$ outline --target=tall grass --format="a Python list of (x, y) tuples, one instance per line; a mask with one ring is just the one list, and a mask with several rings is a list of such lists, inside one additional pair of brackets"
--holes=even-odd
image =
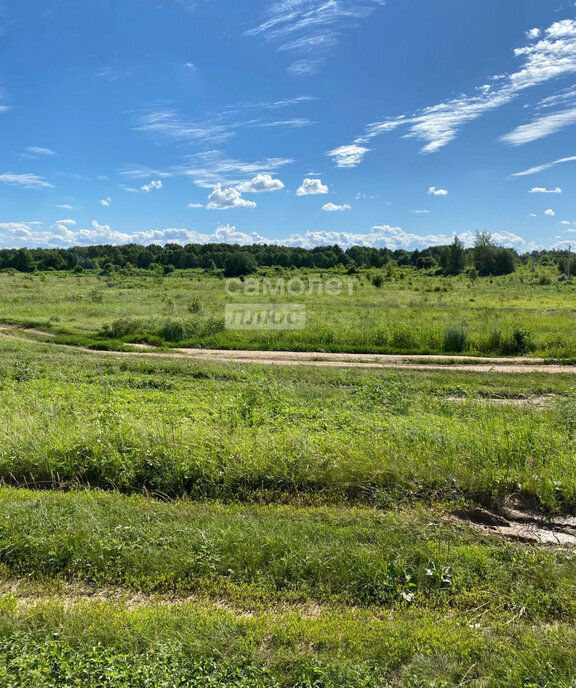
[[(306, 293), (295, 297), (287, 293), (252, 297), (241, 292), (233, 296), (226, 292), (224, 280), (198, 271), (175, 271), (160, 283), (148, 274), (101, 276), (87, 274), (47, 273), (39, 276), (0, 273), (0, 320), (48, 328), (64, 342), (113, 347), (130, 340), (160, 344), (220, 348), (277, 349), (405, 353), (480, 353), (496, 355), (533, 354), (550, 357), (576, 358), (576, 318), (572, 306), (575, 287), (564, 283), (541, 284), (523, 271), (510, 276), (472, 281), (467, 277), (435, 277), (404, 267), (387, 276), (378, 273), (380, 287), (373, 286), (371, 271), (361, 271), (353, 277), (337, 271), (268, 271), (266, 279), (302, 279)], [(283, 332), (225, 330), (223, 320), (226, 303), (267, 302), (291, 303), (295, 301), (306, 306), (307, 324), (304, 330)], [(313, 287), (335, 278), (343, 281), (342, 293), (336, 295)], [(463, 322), (467, 331), (466, 341), (461, 340)], [(354, 280), (350, 292), (347, 280)]]
[[(245, 370), (223, 365), (204, 370), (201, 378), (191, 378), (187, 363), (172, 367), (170, 376), (159, 372), (157, 363), (102, 360), (63, 354), (58, 367), (35, 356), (21, 358), (5, 371), (0, 412), (0, 478), (7, 484), (43, 487), (86, 485), (131, 492), (144, 490), (171, 497), (186, 495), (199, 499), (271, 500), (304, 498), (334, 502), (349, 501), (385, 505), (407, 500), (467, 497), (488, 505), (499, 504), (509, 495), (520, 494), (542, 508), (571, 510), (575, 505), (576, 479), (573, 469), (575, 446), (573, 427), (566, 413), (554, 405), (544, 409), (528, 405), (502, 406), (479, 401), (473, 387), (465, 392), (470, 376), (451, 374), (449, 387), (433, 389), (442, 372), (407, 378), (384, 372), (366, 373), (356, 379), (353, 374), (314, 371), (315, 383), (306, 380), (305, 372), (287, 374), (275, 369)], [(548, 384), (568, 391), (571, 385), (556, 378)], [(455, 393), (464, 399), (458, 403), (444, 398)], [(341, 376), (343, 385), (329, 383)]]

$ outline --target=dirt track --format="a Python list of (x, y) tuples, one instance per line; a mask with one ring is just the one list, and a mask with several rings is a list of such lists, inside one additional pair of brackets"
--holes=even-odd
[[(431, 355), (401, 355), (311, 352), (267, 351), (194, 349), (179, 348), (168, 351), (159, 351), (145, 345), (131, 344), (133, 351), (115, 352), (81, 348), (94, 355), (178, 358), (200, 361), (211, 361), (242, 364), (274, 365), (355, 368), (377, 368), (419, 370), (445, 370), (469, 372), (506, 373), (531, 373), (576, 374), (576, 365), (558, 364), (548, 364), (542, 358), (519, 358)], [(53, 337), (51, 333), (29, 328), (19, 328), (8, 325), (0, 325), (0, 332), (16, 334), (28, 334), (36, 336)]]

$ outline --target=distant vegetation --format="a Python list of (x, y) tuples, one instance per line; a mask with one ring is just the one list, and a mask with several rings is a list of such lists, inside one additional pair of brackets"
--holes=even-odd
[(321, 269), (342, 268), (352, 271), (364, 268), (381, 268), (389, 264), (414, 267), (418, 270), (427, 270), (439, 275), (457, 275), (467, 271), (475, 271), (481, 276), (510, 274), (519, 266), (535, 260), (558, 266), (561, 273), (567, 272), (567, 251), (543, 251), (519, 255), (514, 249), (495, 246), (490, 233), (477, 233), (474, 248), (465, 248), (457, 236), (450, 245), (411, 251), (355, 246), (345, 250), (337, 245), (309, 249), (261, 244), (244, 246), (225, 244), (173, 244), (144, 246), (131, 244), (121, 246), (103, 245), (62, 249), (0, 249), (0, 269), (12, 269), (23, 272), (50, 270), (83, 270), (111, 272), (118, 269), (141, 269), (165, 272), (181, 269), (219, 270), (232, 277), (251, 273), (259, 268), (272, 267)]
[[(471, 264), (461, 274), (449, 275), (436, 268), (425, 270), (411, 265), (399, 266), (393, 259), (381, 267), (349, 269), (342, 265), (324, 270), (312, 268), (259, 267), (248, 276), (241, 275), (245, 267), (253, 271), (255, 257), (238, 249), (230, 249), (223, 269), (207, 270), (202, 268), (167, 270), (160, 265), (148, 270), (128, 266), (98, 270), (17, 272), (13, 270), (0, 271), (0, 322), (27, 326), (51, 332), (59, 343), (117, 350), (132, 342), (161, 346), (185, 346), (207, 348), (413, 354), (537, 355), (552, 358), (576, 359), (576, 314), (574, 307), (576, 288), (559, 269), (547, 254), (525, 264), (519, 261), (513, 274), (481, 277), (480, 270)], [(306, 306), (306, 327), (300, 331), (243, 331), (227, 329), (224, 317), (226, 304), (297, 303)], [(456, 242), (450, 249), (456, 266), (477, 253), (464, 251)], [(478, 247), (478, 255), (501, 260), (504, 250), (485, 246)], [(325, 288), (332, 282), (340, 286), (336, 294)], [(292, 282), (297, 288), (296, 295), (287, 288)], [(234, 274), (232, 287), (225, 280)]]

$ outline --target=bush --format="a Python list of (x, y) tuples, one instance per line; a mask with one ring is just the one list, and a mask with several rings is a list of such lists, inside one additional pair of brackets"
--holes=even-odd
[(167, 320), (159, 327), (158, 335), (165, 341), (174, 343), (182, 341), (185, 337), (185, 329), (184, 325), (181, 321)]
[(443, 342), (443, 351), (451, 353), (460, 353), (466, 349), (468, 341), (468, 331), (465, 326), (457, 325), (448, 325), (444, 331)]
[(391, 346), (395, 349), (404, 352), (414, 348), (415, 344), (415, 337), (411, 328), (404, 324), (400, 324), (395, 326), (391, 333), (390, 342)]
[(381, 273), (377, 273), (371, 277), (371, 282), (375, 288), (380, 288), (382, 287), (384, 282), (384, 278), (382, 274)]
[(196, 297), (189, 303), (188, 307), (188, 311), (193, 314), (201, 312), (202, 308), (200, 300)]
[(141, 331), (142, 327), (141, 321), (129, 318), (122, 318), (114, 321), (110, 324), (104, 325), (99, 334), (108, 339), (121, 339), (128, 336), (133, 335)]
[(520, 327), (516, 327), (513, 332), (513, 341), (519, 353), (526, 353), (534, 348), (530, 332), (524, 328)]

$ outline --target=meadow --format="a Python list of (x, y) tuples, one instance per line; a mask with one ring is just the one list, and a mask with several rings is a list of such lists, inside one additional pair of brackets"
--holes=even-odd
[[(576, 357), (576, 286), (559, 280), (556, 266), (540, 266), (534, 274), (526, 266), (507, 276), (473, 279), (464, 274), (456, 277), (435, 277), (410, 268), (400, 268), (390, 265), (381, 270), (362, 270), (350, 275), (342, 270), (326, 271), (263, 269), (246, 280), (236, 280), (227, 291), (224, 276), (200, 270), (181, 270), (165, 275), (145, 270), (117, 271), (110, 274), (58, 272), (28, 273), (0, 272), (0, 322), (26, 324), (55, 333), (63, 343), (82, 344), (99, 348), (121, 348), (124, 342), (146, 342), (154, 345), (275, 350), (402, 353), (462, 353), (486, 355), (528, 355), (571, 359)], [(297, 303), (306, 306), (306, 328), (287, 332), (226, 330), (224, 319), (225, 304)], [(295, 279), (305, 293), (291, 295), (286, 287), (274, 295), (261, 286), (268, 279), (274, 289)], [(326, 286), (331, 278), (342, 284), (340, 293), (328, 293)], [(253, 293), (250, 281), (256, 279), (260, 293)]]
[[(278, 335), (217, 330), (227, 296), (220, 277), (189, 270), (160, 278), (143, 274), (100, 276), (66, 273), (0, 274), (0, 320), (52, 332), (52, 338), (15, 329), (0, 331), (0, 679), (2, 686), (165, 687), (310, 688), (575, 687), (576, 549), (509, 538), (456, 516), (481, 507), (497, 514), (511, 507), (552, 517), (576, 514), (576, 399), (573, 375), (548, 372), (498, 373), (483, 365), (478, 371), (259, 366), (163, 357), (161, 352), (179, 343), (277, 349)], [(502, 328), (498, 353), (511, 353), (515, 330), (526, 332), (526, 354), (569, 359), (573, 356), (573, 287), (528, 274), (489, 279), (423, 277), (407, 272), (376, 287), (366, 273), (354, 294), (306, 296), (311, 328), (292, 334), (284, 349), (444, 352), (448, 327), (467, 331), (464, 353), (477, 353), (494, 326)], [(120, 349), (137, 339), (158, 345), (156, 354), (136, 356), (77, 348)], [(168, 322), (190, 328), (183, 341), (159, 335)], [(113, 323), (129, 320), (140, 327), (122, 336), (109, 336)], [(411, 333), (413, 346), (392, 346), (389, 331)], [(203, 335), (195, 338), (192, 323), (202, 323)], [(334, 335), (330, 343), (321, 343), (322, 332)], [(375, 343), (380, 329), (387, 339)]]

